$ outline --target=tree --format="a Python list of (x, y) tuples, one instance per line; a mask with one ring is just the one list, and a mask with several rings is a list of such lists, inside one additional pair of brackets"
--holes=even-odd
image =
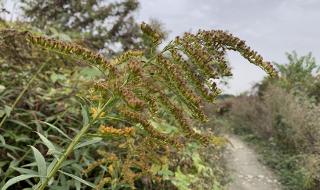
[(314, 78), (314, 74), (316, 74), (318, 67), (312, 54), (310, 53), (304, 56), (299, 57), (297, 53), (295, 51), (290, 54), (291, 53), (287, 53), (287, 57), (289, 62), (286, 64), (276, 64), (280, 74), (282, 86), (287, 89), (298, 88), (300, 89), (308, 86), (309, 82), (313, 80)]
[(134, 19), (133, 14), (139, 7), (139, 3), (135, 0), (124, 0), (117, 2), (109, 3), (103, 0), (89, 0), (85, 1), (73, 0), (21, 0), (22, 4), (23, 15), (30, 21), (32, 25), (44, 30), (49, 31), (53, 28), (61, 32), (66, 33), (77, 39), (83, 39), (81, 44), (95, 50), (105, 50), (107, 55), (114, 54), (117, 52), (126, 51), (130, 49), (141, 49), (143, 46), (143, 40), (141, 40), (142, 35), (139, 29), (139, 26)]
[(274, 84), (288, 91), (293, 91), (295, 94), (300, 93), (306, 94), (319, 100), (320, 94), (320, 82), (318, 73), (320, 69), (311, 53), (303, 56), (299, 56), (294, 50), (292, 53), (287, 53), (288, 63), (284, 64), (275, 63), (276, 67), (279, 72), (279, 80), (276, 80), (268, 78), (264, 79), (261, 83), (256, 85), (255, 88), (257, 88), (258, 94), (261, 95), (265, 92), (270, 83)]

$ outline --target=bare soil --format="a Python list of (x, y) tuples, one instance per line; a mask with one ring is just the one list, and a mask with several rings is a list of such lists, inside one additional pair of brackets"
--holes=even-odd
[(238, 137), (231, 135), (226, 136), (232, 144), (228, 146), (226, 153), (227, 165), (230, 171), (231, 175), (232, 181), (229, 186), (229, 190), (280, 190), (282, 189), (276, 177), (271, 170), (258, 161), (258, 156), (253, 149), (249, 147)]

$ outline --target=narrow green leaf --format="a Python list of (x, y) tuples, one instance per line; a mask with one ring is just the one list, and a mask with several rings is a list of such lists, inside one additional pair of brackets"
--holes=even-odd
[(36, 162), (34, 162), (20, 166), (20, 167), (27, 168), (25, 167), (30, 167), (37, 166)]
[(39, 175), (29, 174), (30, 175), (26, 174), (28, 175), (21, 175), (13, 178), (7, 181), (3, 187), (2, 186), (1, 190), (5, 190), (7, 189), (14, 184), (27, 179), (36, 177), (40, 177)]
[(37, 133), (43, 142), (47, 147), (49, 149), (47, 153), (49, 155), (53, 155), (51, 154), (57, 155), (55, 154), (60, 154), (60, 153), (56, 148), (52, 142), (43, 135), (41, 133), (37, 132)]
[(64, 172), (60, 170), (59, 171), (59, 172), (64, 174), (70, 177), (71, 177), (76, 180), (94, 189), (97, 187), (92, 183), (88, 182), (84, 180), (79, 177), (69, 173)]
[(7, 88), (5, 86), (0, 84), (0, 93), (1, 93)]
[(81, 190), (81, 182), (80, 182), (76, 180), (74, 183), (75, 183), (76, 190)]
[(16, 120), (10, 120), (10, 122), (15, 123), (30, 130), (32, 130), (32, 128), (26, 124), (20, 121)]
[(47, 173), (50, 173), (52, 169), (57, 162), (57, 158), (55, 158), (49, 165), (47, 169)]
[[(49, 174), (57, 162), (58, 160), (56, 157), (49, 165), (47, 168), (47, 174)], [(48, 183), (49, 187), (54, 181), (54, 178), (51, 178)]]
[(21, 174), (27, 174), (38, 175), (37, 172), (32, 170), (23, 168), (15, 167), (10, 167), (13, 169), (17, 171)]
[(1, 134), (0, 136), (0, 140), (1, 144), (5, 145), (6, 143), (6, 142), (3, 136)]
[(103, 139), (99, 137), (96, 137), (92, 139), (91, 140), (80, 143), (75, 146), (74, 150), (78, 149), (82, 147), (97, 143), (101, 141)]
[(4, 110), (0, 110), (0, 118), (1, 118), (5, 115), (5, 111)]
[(0, 161), (0, 168), (1, 168), (10, 162), (8, 161)]
[(10, 116), (12, 109), (10, 106), (5, 105), (5, 109), (4, 110), (8, 118)]
[(81, 106), (82, 110), (81, 111), (83, 119), (83, 125), (87, 125), (89, 122), (89, 117), (86, 109), (82, 104)]
[[(45, 159), (43, 156), (35, 147), (31, 146), (32, 149), (34, 154), (35, 159), (37, 164), (38, 170), (38, 174), (41, 176), (47, 176), (47, 169)], [(43, 183), (45, 179), (43, 178), (41, 178), (41, 182)]]
[(59, 132), (59, 133), (68, 139), (72, 141), (72, 139), (66, 134), (61, 130), (55, 126), (51, 124), (46, 122), (40, 121), (40, 122), (45, 124)]
[(24, 152), (26, 151), (22, 149), (15, 146), (14, 146), (7, 144), (0, 144), (0, 147), (4, 147), (2, 148), (8, 149), (15, 152), (17, 151)]

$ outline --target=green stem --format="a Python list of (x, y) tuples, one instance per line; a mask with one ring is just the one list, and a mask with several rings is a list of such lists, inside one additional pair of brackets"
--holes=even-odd
[[(29, 81), (25, 87), (18, 96), (14, 102), (11, 107), (11, 113), (15, 107), (25, 93), (29, 88), (32, 83), (36, 78), (39, 73), (40, 73), (47, 63), (48, 62), (46, 62), (41, 65), (41, 66), (37, 71), (32, 77)], [(2, 119), (0, 123), (0, 128), (2, 127), (6, 120), (9, 116), (9, 114), (6, 114)]]
[(101, 114), (109, 104), (112, 104), (115, 99), (112, 97), (106, 102), (100, 110), (95, 118), (93, 118), (93, 120), (87, 124), (84, 125), (78, 134), (74, 137), (72, 141), (68, 146), (66, 150), (59, 158), (57, 162), (52, 169), (48, 175), (43, 183), (39, 182), (40, 183), (41, 183), (40, 187), (36, 190), (44, 190), (50, 181), (58, 171), (63, 163), (67, 158), (73, 151), (75, 147), (83, 136), (84, 136), (92, 124), (94, 124)]
[(90, 127), (90, 123), (89, 123), (85, 125), (76, 136), (69, 145), (63, 155), (61, 155), (61, 156), (57, 162), (48, 175), (45, 180), (38, 189), (39, 190), (44, 190), (50, 180), (57, 172), (60, 168), (63, 163), (69, 155), (73, 152), (74, 148), (78, 143), (83, 135), (87, 132)]

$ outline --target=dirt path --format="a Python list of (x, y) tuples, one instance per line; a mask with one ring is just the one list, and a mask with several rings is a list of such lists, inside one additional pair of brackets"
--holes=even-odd
[(278, 182), (272, 172), (258, 161), (256, 153), (250, 148), (240, 139), (238, 137), (230, 135), (227, 137), (232, 144), (227, 149), (226, 153), (227, 163), (230, 170), (231, 174), (232, 181), (229, 187), (229, 190), (280, 190), (281, 188)]

